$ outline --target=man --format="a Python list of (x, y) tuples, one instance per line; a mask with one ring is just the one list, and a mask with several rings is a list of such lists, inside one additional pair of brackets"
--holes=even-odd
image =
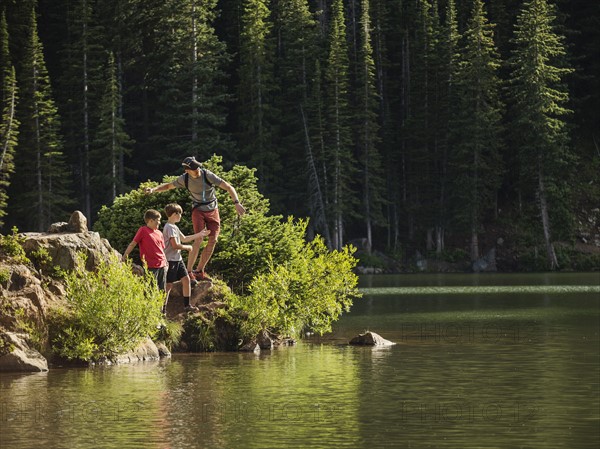
[(234, 204), (237, 214), (242, 216), (246, 211), (241, 203), (234, 187), (210, 171), (203, 168), (201, 163), (192, 156), (185, 158), (181, 164), (185, 172), (171, 183), (165, 183), (153, 188), (146, 188), (145, 193), (150, 194), (175, 188), (187, 188), (193, 201), (192, 220), (195, 234), (205, 229), (209, 229), (208, 242), (202, 252), (196, 270), (192, 269), (197, 258), (200, 246), (203, 240), (202, 238), (195, 240), (188, 258), (187, 268), (191, 279), (211, 281), (204, 270), (212, 255), (217, 242), (220, 229), (220, 219), (217, 200), (215, 192), (215, 186), (228, 192)]

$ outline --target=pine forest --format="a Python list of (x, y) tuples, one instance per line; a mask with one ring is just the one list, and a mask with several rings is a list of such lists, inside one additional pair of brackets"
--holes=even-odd
[(461, 249), (471, 261), (495, 244), (495, 229), (511, 229), (524, 245), (536, 245), (550, 270), (561, 266), (555, 242), (574, 242), (580, 212), (600, 207), (600, 2), (584, 0), (0, 0), (0, 146), (0, 231), (6, 233), (15, 226), (21, 231), (45, 231), (52, 222), (66, 221), (73, 210), (81, 210), (93, 226), (98, 210), (143, 182), (181, 173), (181, 159), (192, 154), (202, 161), (217, 153), (225, 166), (242, 165), (255, 169), (259, 187), (275, 215), (309, 217), (309, 236), (321, 234), (329, 247), (339, 249), (348, 242), (360, 241), (364, 251), (408, 257), (418, 251), (441, 254)]

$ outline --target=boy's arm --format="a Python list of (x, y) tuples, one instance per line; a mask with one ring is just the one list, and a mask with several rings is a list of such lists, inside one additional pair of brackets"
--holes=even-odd
[(176, 242), (178, 241), (174, 238), (176, 237), (170, 237), (170, 243), (172, 247), (173, 248), (179, 250), (191, 251), (192, 250), (192, 246), (190, 245), (183, 245), (179, 243)]
[(135, 247), (137, 244), (138, 243), (134, 240), (132, 240), (126, 249), (122, 256), (122, 261), (124, 261), (126, 260), (128, 256)]
[(205, 229), (195, 234), (187, 236), (181, 235), (181, 241), (183, 242), (187, 242), (191, 241), (208, 236), (209, 235), (211, 231), (207, 229)]

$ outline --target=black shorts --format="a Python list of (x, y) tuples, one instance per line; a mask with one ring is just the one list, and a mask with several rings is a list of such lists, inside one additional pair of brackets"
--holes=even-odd
[(156, 279), (158, 287), (161, 290), (165, 290), (165, 284), (167, 272), (167, 267), (162, 267), (160, 268), (148, 268), (149, 271), (153, 274)]
[(183, 278), (188, 275), (188, 272), (183, 262), (184, 261), (169, 261), (168, 264), (169, 264), (168, 268), (167, 277), (167, 283), (172, 283), (177, 281)]

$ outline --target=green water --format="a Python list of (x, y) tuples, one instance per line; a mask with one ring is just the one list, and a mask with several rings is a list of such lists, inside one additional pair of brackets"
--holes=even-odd
[[(337, 324), (330, 335), (309, 338), (292, 347), (256, 355), (232, 353), (177, 355), (167, 361), (91, 369), (57, 369), (35, 375), (0, 375), (0, 448), (320, 448), (597, 448), (600, 444), (600, 274), (584, 274), (371, 276), (360, 278), (365, 294)], [(382, 349), (350, 347), (346, 343), (353, 335), (369, 329), (398, 344)]]

